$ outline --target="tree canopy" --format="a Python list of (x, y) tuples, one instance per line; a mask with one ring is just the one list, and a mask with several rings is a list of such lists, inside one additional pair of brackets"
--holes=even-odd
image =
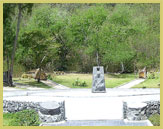
[[(120, 72), (123, 66), (123, 72), (132, 72), (145, 66), (149, 69), (159, 69), (160, 59), (160, 4), (34, 4), (32, 8), (24, 10), (21, 24), (20, 25), (20, 31), (15, 58), (16, 63), (21, 64), (26, 70), (35, 69), (42, 65), (43, 70), (52, 71), (57, 70), (66, 71), (91, 72), (93, 66), (97, 65), (96, 57), (98, 51), (99, 64), (105, 67), (105, 72)], [(10, 56), (14, 40), (16, 33), (16, 23), (15, 19), (17, 18), (18, 10), (15, 8), (17, 4), (4, 4), (4, 49), (4, 57)], [(32, 15), (27, 15), (29, 11)], [(41, 62), (43, 58), (45, 58), (43, 62)], [(6, 61), (5, 57), (4, 62)]]

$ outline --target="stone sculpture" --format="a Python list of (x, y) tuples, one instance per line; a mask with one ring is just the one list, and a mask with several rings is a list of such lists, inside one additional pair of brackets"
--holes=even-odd
[(103, 66), (96, 66), (94, 67), (93, 68), (93, 76), (92, 91), (94, 93), (105, 93), (106, 92), (105, 85), (104, 73), (104, 69)]

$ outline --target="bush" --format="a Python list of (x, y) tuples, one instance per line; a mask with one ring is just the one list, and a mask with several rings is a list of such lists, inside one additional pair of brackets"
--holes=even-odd
[(154, 126), (160, 126), (160, 115), (158, 114), (154, 114), (150, 116), (149, 119)]
[(51, 75), (49, 74), (47, 77), (48, 80), (52, 80), (53, 79)]
[(148, 79), (155, 79), (155, 73), (154, 72), (150, 72), (148, 75)]
[(158, 72), (149, 72), (148, 75), (148, 79), (159, 79), (160, 75)]
[(83, 82), (79, 81), (79, 78), (77, 78), (77, 80), (71, 85), (75, 86), (79, 86), (84, 87), (88, 86), (86, 82), (85, 81)]
[(13, 116), (12, 119), (9, 123), (9, 126), (39, 126), (40, 123), (38, 113), (34, 110), (24, 110), (19, 112), (13, 113), (12, 112)]

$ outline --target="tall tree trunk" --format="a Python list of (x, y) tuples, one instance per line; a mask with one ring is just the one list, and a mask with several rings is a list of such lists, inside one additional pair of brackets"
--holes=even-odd
[(96, 58), (97, 64), (99, 67), (99, 59), (98, 50), (96, 53)]
[(41, 71), (41, 65), (39, 68), (39, 76), (37, 80), (38, 83), (40, 83)]
[(40, 72), (39, 73), (39, 77), (37, 81), (39, 83), (41, 79), (40, 80), (41, 76), (41, 73), (42, 63), (44, 60), (46, 56), (44, 56), (41, 61), (40, 64), (39, 68)]
[(124, 71), (124, 65), (122, 61), (121, 63), (121, 73), (125, 72)]
[(17, 27), (16, 31), (16, 35), (13, 48), (11, 59), (10, 71), (11, 77), (13, 74), (13, 70), (14, 60), (16, 49), (18, 38), (20, 27), (21, 17), (22, 13), (21, 4), (19, 4), (18, 7), (19, 11), (18, 16)]
[(10, 77), (9, 64), (9, 55), (7, 53), (7, 73), (8, 71), (7, 77), (7, 81), (10, 87), (11, 84), (10, 81)]

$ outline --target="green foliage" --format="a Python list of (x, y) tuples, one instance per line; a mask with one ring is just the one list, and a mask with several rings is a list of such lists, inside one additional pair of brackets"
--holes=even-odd
[[(96, 54), (98, 51), (100, 65), (102, 65), (106, 68), (105, 72), (118, 72), (122, 71), (122, 63), (124, 66), (124, 72), (132, 72), (146, 66), (149, 69), (159, 69), (160, 59), (160, 4), (34, 4), (31, 15), (27, 15), (30, 11), (30, 7), (24, 10), (22, 22), (20, 30), (19, 41), (20, 43), (16, 52), (16, 61), (22, 65), (27, 69), (36, 69), (45, 55), (46, 56), (42, 64), (43, 68), (51, 72), (54, 70), (64, 71), (71, 70), (81, 72), (92, 72), (92, 66), (97, 65), (96, 60)], [(17, 12), (15, 4), (5, 4), (4, 9), (5, 10), (10, 9), (8, 14), (4, 11), (4, 57), (7, 58), (7, 53), (11, 56), (12, 45), (15, 35), (15, 28), (16, 24), (15, 16)]]
[(160, 73), (156, 72), (149, 72), (147, 76), (149, 80), (150, 79), (159, 79), (160, 77)]
[[(17, 56), (19, 60), (19, 62), (23, 63), (27, 67), (29, 68), (29, 66), (33, 65), (33, 68), (37, 68), (41, 66), (45, 66), (48, 61), (49, 61), (51, 57), (56, 56), (58, 44), (51, 40), (53, 39), (49, 38), (47, 37), (49, 37), (47, 33), (42, 30), (38, 29), (40, 30), (35, 30), (27, 31), (22, 35), (21, 40), (20, 42), (22, 46), (20, 47), (23, 49), (19, 49), (20, 51), (18, 52), (21, 52), (17, 54)], [(57, 57), (53, 59), (53, 60), (57, 59)], [(24, 55), (20, 54), (23, 53)], [(44, 60), (42, 59), (45, 58)]]
[(38, 113), (36, 111), (32, 110), (24, 110), (19, 112), (13, 113), (7, 113), (3, 115), (4, 119), (9, 121), (8, 123), (6, 122), (8, 125), (9, 126), (39, 126), (40, 123)]
[(80, 81), (78, 77), (75, 82), (72, 84), (73, 86), (86, 87), (88, 86), (86, 82), (85, 81), (83, 82)]
[(156, 73), (152, 72), (148, 74), (148, 79), (155, 79), (155, 74)]
[(52, 80), (53, 79), (51, 75), (49, 74), (47, 77), (48, 80)]
[(158, 114), (154, 114), (152, 115), (148, 118), (154, 126), (160, 126), (160, 115)]

